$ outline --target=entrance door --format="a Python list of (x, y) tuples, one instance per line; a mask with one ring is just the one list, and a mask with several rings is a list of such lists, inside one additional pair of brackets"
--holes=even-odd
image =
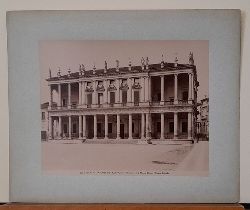
[(124, 124), (120, 124), (120, 136), (123, 140), (124, 138)]
[(182, 133), (187, 133), (188, 129), (188, 123), (186, 122), (182, 122)]
[(174, 122), (169, 122), (169, 133), (174, 133)]

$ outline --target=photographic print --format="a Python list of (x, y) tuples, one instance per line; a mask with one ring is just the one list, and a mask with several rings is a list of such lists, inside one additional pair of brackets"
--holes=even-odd
[(209, 176), (209, 42), (205, 40), (182, 41), (178, 40), (86, 40), (70, 41), (44, 40), (39, 43), (41, 101), (41, 134), (42, 156), (42, 169), (44, 173), (61, 174), (106, 175), (128, 175)]

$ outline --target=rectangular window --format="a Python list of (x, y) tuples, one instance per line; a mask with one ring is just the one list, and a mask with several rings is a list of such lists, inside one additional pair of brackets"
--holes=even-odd
[(109, 134), (112, 133), (112, 123), (108, 123), (108, 132)]
[(103, 93), (98, 93), (98, 104), (103, 104)]
[(189, 100), (188, 99), (188, 91), (184, 91), (182, 94), (182, 99), (185, 101)]
[(110, 104), (114, 104), (115, 102), (115, 92), (110, 92)]
[(42, 120), (45, 120), (45, 112), (42, 112)]
[(132, 133), (136, 132), (134, 130), (134, 123), (132, 123)]
[(135, 105), (139, 105), (140, 97), (139, 91), (134, 91), (134, 103)]
[(122, 91), (122, 103), (125, 104), (127, 103), (127, 91)]
[(87, 104), (90, 105), (92, 104), (92, 94), (87, 94)]

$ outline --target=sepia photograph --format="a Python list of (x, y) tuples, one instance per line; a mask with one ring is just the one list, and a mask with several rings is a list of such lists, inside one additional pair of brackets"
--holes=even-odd
[(41, 117), (42, 172), (62, 175), (66, 174), (99, 175), (157, 175), (180, 176), (209, 176), (209, 40), (203, 40), (64, 40), (44, 40), (39, 43)]

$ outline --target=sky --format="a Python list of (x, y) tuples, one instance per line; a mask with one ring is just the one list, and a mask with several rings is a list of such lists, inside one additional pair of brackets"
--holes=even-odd
[(140, 65), (142, 56), (143, 58), (149, 57), (149, 63), (160, 63), (163, 57), (165, 62), (173, 63), (177, 55), (179, 63), (188, 64), (189, 52), (192, 51), (194, 56), (194, 60), (197, 70), (197, 75), (200, 85), (198, 88), (198, 101), (208, 95), (209, 71), (209, 42), (205, 40), (190, 41), (172, 40), (156, 40), (144, 41), (134, 40), (118, 41), (120, 40), (112, 41), (103, 40), (97, 41), (98, 40), (90, 41), (83, 40), (71, 41), (73, 40), (65, 41), (56, 41), (40, 41), (39, 48), (40, 69), (41, 81), (41, 103), (47, 102), (49, 98), (49, 92), (48, 85), (46, 80), (49, 76), (49, 69), (51, 69), (52, 76), (56, 76), (59, 68), (61, 69), (61, 74), (67, 74), (68, 69), (70, 68), (71, 72), (79, 72), (79, 64), (84, 64), (86, 70), (92, 70), (94, 63), (97, 69), (103, 69), (105, 60), (106, 60), (109, 68), (116, 66), (116, 60), (119, 60), (120, 66), (128, 66), (129, 58), (132, 62), (132, 65)]

